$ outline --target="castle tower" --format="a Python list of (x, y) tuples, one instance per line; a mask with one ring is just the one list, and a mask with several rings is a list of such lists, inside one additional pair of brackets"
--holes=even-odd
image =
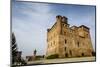
[(65, 57), (70, 57), (85, 56), (92, 56), (93, 49), (90, 35), (89, 28), (83, 25), (79, 26), (80, 27), (75, 26), (69, 27), (68, 20), (68, 18), (64, 16), (59, 15), (57, 16), (56, 17), (56, 21), (55, 23), (51, 28), (47, 29), (47, 49), (46, 56), (48, 56), (58, 54), (58, 55), (60, 58)]
[[(59, 55), (59, 57), (63, 57), (64, 56), (62, 52), (64, 52), (62, 49), (63, 49), (63, 44), (61, 44), (62, 42), (61, 43), (62, 33), (64, 33), (62, 32), (62, 27), (63, 27), (63, 25), (66, 27), (66, 26), (69, 26), (68, 21), (67, 21), (68, 19), (64, 16), (63, 17), (59, 15), (56, 16), (56, 23), (51, 27), (51, 29), (47, 29), (47, 44), (48, 44), (48, 47), (47, 47), (47, 53), (46, 54), (47, 57), (48, 55), (57, 54)], [(61, 53), (62, 53), (62, 54)], [(62, 55), (62, 56), (61, 55)]]
[(54, 54), (58, 54), (59, 52), (59, 36), (61, 33), (61, 28), (62, 16), (58, 15), (57, 17), (56, 15), (56, 21), (54, 25), (49, 29), (47, 29), (47, 45), (48, 43), (46, 55), (47, 56)]
[(79, 41), (79, 47), (81, 48), (80, 51), (80, 55), (83, 56), (81, 55), (88, 56), (92, 56), (92, 52), (94, 52), (91, 40), (90, 33), (90, 29), (87, 27), (83, 25), (81, 25), (78, 29), (78, 37), (79, 37), (77, 41)]

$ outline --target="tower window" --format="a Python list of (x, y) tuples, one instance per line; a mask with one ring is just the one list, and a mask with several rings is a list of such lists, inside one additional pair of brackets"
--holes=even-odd
[(72, 51), (70, 49), (70, 55), (72, 55)]
[(84, 53), (82, 53), (82, 56), (84, 56)]
[(65, 46), (65, 50), (66, 52), (66, 48)]
[(64, 24), (63, 25), (64, 27)]
[(68, 53), (65, 53), (65, 56), (68, 57)]
[(77, 44), (78, 48), (79, 46), (79, 41)]
[(65, 38), (65, 43), (66, 45), (67, 41)]

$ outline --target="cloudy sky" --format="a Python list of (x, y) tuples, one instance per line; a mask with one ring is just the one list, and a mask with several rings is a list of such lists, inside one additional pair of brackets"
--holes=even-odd
[(77, 25), (75, 26), (85, 25), (89, 27), (90, 29), (90, 31), (93, 47), (95, 50), (95, 6), (90, 6), (74, 5), (58, 4), (39, 3), (25, 2), (14, 2), (16, 1), (12, 2), (12, 32), (14, 32), (14, 34), (15, 34), (18, 46), (18, 49), (22, 51), (22, 54), (24, 57), (28, 55), (32, 55), (35, 48), (37, 50), (37, 54), (40, 55), (42, 55), (46, 53), (47, 42), (46, 41), (47, 32), (47, 28), (49, 28), (55, 23), (56, 15), (60, 15), (68, 17), (68, 24), (69, 22), (70, 26)]

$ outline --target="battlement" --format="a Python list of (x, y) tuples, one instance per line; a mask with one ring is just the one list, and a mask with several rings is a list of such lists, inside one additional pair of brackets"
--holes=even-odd
[(56, 21), (66, 22), (67, 23), (68, 22), (68, 18), (64, 16), (58, 15), (56, 17)]
[(68, 18), (64, 16), (62, 18), (62, 22), (68, 22)]
[(56, 17), (56, 21), (61, 21), (62, 20), (62, 16), (61, 15), (57, 15)]
[(89, 27), (85, 26), (86, 25), (83, 25), (79, 26), (79, 28), (85, 31), (89, 32)]
[(56, 18), (58, 18), (58, 19), (63, 17), (61, 15), (57, 15)]
[(75, 30), (79, 27), (75, 26), (69, 27), (73, 30)]
[(89, 27), (85, 26), (86, 25), (82, 25), (78, 27), (83, 28), (81, 27), (85, 28), (89, 30)]
[(51, 31), (49, 30), (51, 29), (47, 29), (47, 32)]

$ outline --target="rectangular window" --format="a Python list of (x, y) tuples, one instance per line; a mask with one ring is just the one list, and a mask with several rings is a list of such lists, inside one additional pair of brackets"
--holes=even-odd
[(65, 38), (65, 43), (66, 45), (67, 41)]
[(65, 46), (65, 50), (66, 52), (66, 48)]
[(77, 42), (77, 46), (79, 47), (79, 42)]
[(70, 49), (70, 54), (72, 57), (72, 51)]

